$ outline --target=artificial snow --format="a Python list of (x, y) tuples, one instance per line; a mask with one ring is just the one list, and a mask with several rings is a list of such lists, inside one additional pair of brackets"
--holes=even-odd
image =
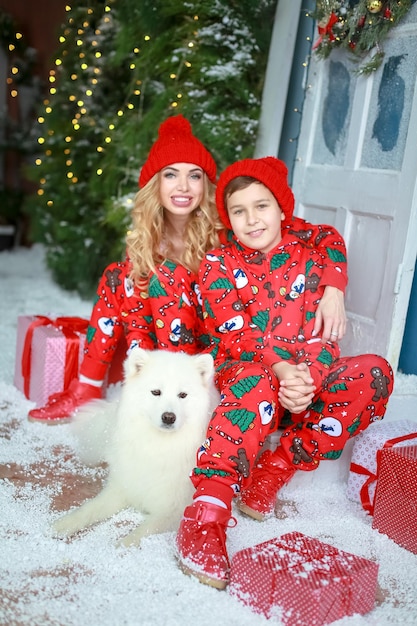
[[(176, 626), (224, 624), (228, 626), (250, 626), (280, 624), (278, 610), (270, 620), (255, 614), (227, 592), (205, 586), (179, 571), (174, 554), (174, 533), (146, 538), (140, 548), (116, 548), (116, 541), (142, 518), (130, 509), (68, 541), (56, 539), (50, 531), (51, 522), (66, 509), (97, 493), (106, 475), (105, 468), (84, 468), (73, 453), (73, 442), (68, 425), (49, 426), (27, 422), (27, 411), (33, 406), (13, 385), (17, 315), (79, 316), (89, 317), (92, 304), (58, 288), (45, 268), (43, 247), (37, 245), (30, 249), (22, 248), (0, 253), (1, 333), (0, 370), (0, 624), (40, 626)], [(282, 517), (257, 523), (233, 511), (239, 523), (228, 531), (228, 546), (231, 557), (236, 551), (293, 531), (298, 531), (344, 550), (375, 561), (379, 564), (379, 588), (375, 608), (365, 616), (353, 616), (334, 622), (340, 626), (370, 625), (375, 626), (413, 625), (417, 623), (417, 556), (400, 547), (371, 527), (372, 519), (359, 506), (345, 498), (346, 472), (341, 470), (339, 461), (327, 461), (315, 472), (298, 475), (282, 492)], [(414, 410), (417, 377), (397, 376), (395, 393), (414, 395)], [(417, 419), (416, 411), (413, 416), (403, 414), (398, 417)], [(395, 418), (389, 406), (387, 419)]]

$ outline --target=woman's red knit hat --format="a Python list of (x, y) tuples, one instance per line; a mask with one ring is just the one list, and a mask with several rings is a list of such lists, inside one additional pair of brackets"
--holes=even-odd
[(288, 223), (291, 219), (293, 214), (295, 202), (293, 193), (287, 182), (287, 178), (288, 170), (284, 162), (274, 157), (270, 156), (258, 159), (247, 159), (236, 162), (226, 168), (222, 173), (219, 178), (216, 190), (216, 202), (219, 215), (222, 222), (227, 228), (231, 229), (231, 225), (226, 206), (226, 199), (224, 196), (225, 189), (230, 181), (240, 176), (251, 177), (257, 180), (263, 184), (269, 189), (276, 199), (285, 216), (284, 221)]
[(154, 175), (162, 169), (174, 163), (189, 163), (194, 164), (202, 168), (211, 182), (215, 183), (216, 179), (216, 164), (212, 156), (202, 143), (193, 135), (191, 126), (189, 121), (181, 115), (177, 115), (169, 118), (162, 122), (158, 131), (158, 137), (150, 149), (149, 155), (141, 170), (138, 182), (140, 188), (144, 187)]

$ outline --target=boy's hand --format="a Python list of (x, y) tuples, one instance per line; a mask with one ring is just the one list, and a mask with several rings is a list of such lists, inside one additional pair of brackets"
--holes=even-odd
[(305, 411), (314, 397), (315, 387), (313, 379), (310, 374), (307, 364), (303, 363), (294, 365), (284, 362), (273, 364), (273, 370), (280, 383), (278, 394), (278, 398), (282, 407), (296, 414)]
[(346, 329), (346, 317), (343, 292), (336, 287), (326, 286), (322, 297), (317, 308), (313, 333), (314, 336), (318, 335), (321, 330), (322, 342), (325, 343), (328, 341), (337, 342), (345, 335)]

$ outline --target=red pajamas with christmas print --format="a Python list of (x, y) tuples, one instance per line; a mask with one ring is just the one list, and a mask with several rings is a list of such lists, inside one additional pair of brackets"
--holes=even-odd
[[(221, 483), (237, 492), (244, 486), (267, 436), (286, 420), (280, 443), (297, 469), (311, 470), (316, 468), (322, 459), (338, 459), (347, 440), (384, 415), (387, 401), (392, 390), (392, 371), (385, 359), (376, 355), (341, 357), (338, 345), (330, 342), (323, 344), (320, 338), (312, 336), (316, 311), (330, 271), (343, 275), (346, 259), (339, 249), (328, 245), (325, 252), (301, 243), (287, 228), (279, 245), (267, 254), (245, 248), (239, 243), (233, 242), (206, 255), (200, 269), (199, 278), (206, 326), (211, 337), (211, 350), (216, 362), (216, 380), (221, 393), (221, 401), (210, 421), (206, 440), (198, 453), (197, 465), (192, 476), (193, 483), (208, 495), (215, 495)], [(271, 365), (281, 361), (307, 364), (316, 386), (315, 399), (304, 413), (291, 415), (279, 405), (278, 392), (279, 384)], [(214, 478), (216, 484), (210, 494), (210, 480)], [(328, 267), (332, 258), (333, 268)]]
[(125, 335), (129, 349), (135, 346), (140, 346), (146, 349), (163, 349), (194, 354), (203, 350), (205, 346), (201, 307), (196, 275), (180, 265), (168, 261), (158, 266), (150, 279), (148, 292), (140, 290), (129, 277), (132, 265), (127, 261), (110, 264), (104, 272), (98, 286), (97, 293), (87, 333), (84, 358), (80, 368), (80, 374), (92, 379), (101, 380), (105, 375), (121, 337)]

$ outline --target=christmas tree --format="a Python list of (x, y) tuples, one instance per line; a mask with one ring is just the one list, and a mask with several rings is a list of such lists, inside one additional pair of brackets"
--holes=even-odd
[(40, 152), (30, 176), (40, 182), (38, 192), (27, 202), (27, 210), (31, 215), (34, 239), (44, 243), (47, 253), (47, 261), (57, 282), (65, 288), (78, 291), (82, 296), (90, 297), (104, 268), (108, 263), (124, 257), (124, 241), (140, 166), (146, 158), (161, 121), (172, 114), (181, 113), (189, 119), (195, 133), (209, 148), (221, 169), (234, 160), (253, 155), (260, 109), (260, 103), (276, 0), (216, 0), (212, 1), (144, 0), (92, 0), (86, 1), (76, 0), (68, 10), (50, 77), (49, 93), (40, 112), (36, 129)]

